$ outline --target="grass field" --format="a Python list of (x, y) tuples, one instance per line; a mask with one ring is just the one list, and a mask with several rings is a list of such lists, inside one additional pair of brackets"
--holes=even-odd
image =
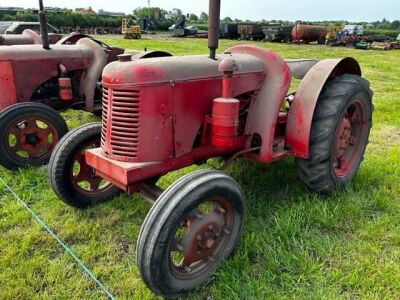
[[(244, 231), (235, 256), (223, 264), (211, 282), (189, 296), (195, 299), (294, 299), (400, 299), (400, 52), (368, 52), (320, 46), (292, 45), (258, 43), (263, 47), (269, 47), (285, 58), (323, 58), (353, 56), (360, 61), (366, 78), (370, 80), (374, 91), (374, 125), (367, 153), (358, 176), (351, 185), (328, 196), (322, 196), (309, 192), (297, 178), (294, 161), (290, 159), (271, 165), (260, 165), (244, 160), (233, 163), (227, 170), (242, 186), (247, 198), (247, 213)], [(53, 195), (47, 177), (47, 171), (45, 167), (12, 172), (0, 168), (0, 175), (54, 230), (93, 271), (104, 284), (120, 299), (150, 299), (154, 297), (140, 280), (135, 263), (135, 248), (139, 229), (150, 207), (137, 196), (131, 197), (123, 195), (111, 202), (85, 211), (79, 211), (66, 206)], [(97, 299), (105, 297), (72, 260), (33, 220), (0, 183), (0, 299)], [(177, 54), (206, 53), (206, 41), (193, 39), (125, 41), (121, 39), (107, 39), (107, 43), (132, 49), (162, 49)], [(99, 119), (82, 112), (66, 112), (65, 116), (70, 128)], [(189, 170), (168, 175), (160, 180), (160, 186), (166, 187)], [(221, 50), (240, 42), (222, 40)]]

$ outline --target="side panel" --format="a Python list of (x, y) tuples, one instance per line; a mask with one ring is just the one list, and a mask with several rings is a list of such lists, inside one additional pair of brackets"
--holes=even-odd
[(11, 62), (7, 61), (0, 61), (0, 111), (11, 105), (16, 103), (16, 90), (14, 80), (14, 74)]
[[(67, 66), (68, 71), (85, 70), (90, 63), (88, 59), (74, 58), (68, 58), (64, 59), (45, 59), (26, 61), (14, 61), (12, 65), (15, 73), (16, 95), (18, 102), (29, 101), (37, 88), (46, 81), (54, 77), (58, 76), (59, 72), (58, 65), (61, 63)], [(54, 95), (54, 97), (58, 97), (58, 95)]]
[(286, 145), (294, 156), (301, 158), (308, 158), (310, 133), (315, 108), (320, 94), (326, 82), (330, 76), (339, 76), (346, 73), (355, 74), (361, 76), (361, 70), (357, 61), (352, 58), (347, 58), (343, 59), (329, 59), (321, 61), (314, 66), (306, 75), (302, 81), (296, 93), (295, 99), (290, 109), (286, 131)]

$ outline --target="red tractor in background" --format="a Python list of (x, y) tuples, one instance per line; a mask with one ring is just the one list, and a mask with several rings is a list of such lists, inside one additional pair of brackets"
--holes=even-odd
[[(88, 36), (80, 34), (73, 34), (60, 40), (55, 44), (50, 46), (47, 30), (47, 20), (41, 0), (39, 14), (41, 29), (41, 34), (29, 31), (25, 31), (36, 43), (31, 45), (0, 46), (0, 165), (10, 169), (28, 166), (39, 166), (48, 162), (52, 151), (57, 143), (68, 130), (66, 123), (58, 112), (71, 108), (83, 110), (97, 114), (101, 114), (101, 101), (102, 97), (101, 76), (104, 67), (109, 63), (116, 60), (118, 55), (123, 54), (126, 50), (119, 48), (113, 48)], [(143, 58), (170, 55), (164, 52), (145, 52), (136, 54), (136, 58)], [(14, 37), (14, 44), (23, 43), (25, 36)]]
[[(146, 217), (138, 239), (136, 256), (139, 272), (147, 286), (156, 294), (168, 297), (175, 297), (192, 290), (207, 281), (222, 260), (228, 257), (234, 250), (242, 228), (245, 208), (244, 195), (239, 185), (230, 176), (215, 170), (197, 171), (183, 177), (162, 192), (156, 185), (158, 178), (170, 172), (220, 156), (235, 158), (242, 157), (262, 163), (270, 163), (291, 156), (296, 158), (300, 179), (312, 190), (325, 193), (350, 182), (356, 175), (365, 151), (371, 126), (372, 108), (372, 92), (367, 81), (362, 78), (359, 64), (352, 58), (341, 59), (285, 61), (272, 51), (248, 45), (234, 47), (216, 56), (221, 0), (210, 0), (209, 39), (210, 55), (156, 58), (134, 62), (126, 55), (106, 67), (103, 73), (103, 120), (101, 124), (87, 124), (68, 133), (55, 148), (49, 164), (49, 178), (55, 192), (66, 204), (79, 208), (85, 208), (112, 199), (122, 190), (129, 194), (140, 193), (154, 205)], [(288, 94), (292, 76), (302, 80), (296, 94)]]

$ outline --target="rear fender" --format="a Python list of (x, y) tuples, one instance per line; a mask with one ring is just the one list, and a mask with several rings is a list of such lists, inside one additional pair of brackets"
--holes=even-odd
[(348, 57), (343, 59), (331, 59), (323, 60), (314, 65), (305, 75), (297, 91), (288, 116), (288, 120), (286, 130), (286, 146), (295, 157), (306, 159), (309, 153), (309, 144), (311, 128), (314, 112), (318, 99), (327, 80), (333, 76), (339, 76), (346, 73), (353, 74), (361, 76), (361, 68), (357, 61), (353, 58)]

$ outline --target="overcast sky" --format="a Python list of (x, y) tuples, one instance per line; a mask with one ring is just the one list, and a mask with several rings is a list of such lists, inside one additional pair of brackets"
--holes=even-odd
[[(222, 17), (229, 16), (233, 18), (256, 20), (266, 19), (267, 20), (277, 19), (292, 20), (307, 20), (311, 21), (322, 20), (374, 21), (379, 19), (386, 18), (390, 20), (400, 19), (400, 0), (337, 0), (333, 1), (303, 0), (249, 0), (245, 1), (237, 0), (222, 0)], [(45, 6), (67, 7), (71, 8), (92, 6), (95, 10), (102, 9), (109, 11), (131, 13), (136, 7), (143, 6), (147, 6), (147, 0), (44, 0)], [(208, 0), (151, 0), (151, 6), (158, 6), (168, 10), (176, 7), (182, 9), (184, 13), (198, 13), (208, 10)], [(38, 2), (37, 0), (0, 0), (0, 6), (36, 7)]]

